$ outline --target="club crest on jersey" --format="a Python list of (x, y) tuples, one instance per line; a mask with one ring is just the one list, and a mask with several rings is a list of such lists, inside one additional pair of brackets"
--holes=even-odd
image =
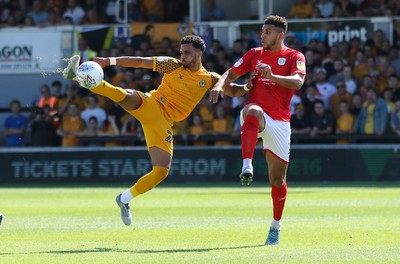
[(278, 65), (282, 66), (285, 65), (286, 61), (286, 58), (278, 58)]
[(202, 89), (203, 88), (206, 86), (206, 81), (202, 80), (200, 80), (199, 85)]

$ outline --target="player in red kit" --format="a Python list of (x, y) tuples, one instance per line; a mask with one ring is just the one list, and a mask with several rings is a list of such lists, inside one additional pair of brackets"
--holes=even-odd
[[(243, 166), (240, 176), (242, 184), (248, 185), (252, 181), (253, 173), (252, 161), (257, 138), (261, 138), (263, 142), (263, 150), (268, 167), (268, 173), (273, 204), (273, 219), (265, 245), (278, 245), (281, 225), (281, 219), (287, 195), (286, 174), (288, 166), (290, 149), (290, 102), (295, 90), (299, 90), (303, 85), (306, 73), (305, 66), (305, 58), (303, 54), (284, 45), (284, 40), (288, 25), (285, 18), (277, 16), (269, 16), (263, 23), (261, 37), (261, 47), (251, 49), (228, 70), (222, 76), (210, 92), (210, 101), (216, 103), (219, 96), (227, 95), (232, 97), (241, 96), (248, 92), (249, 98), (241, 112), (241, 119), (242, 129), (241, 133)], [(233, 87), (230, 83), (248, 72), (253, 72), (247, 85)]]

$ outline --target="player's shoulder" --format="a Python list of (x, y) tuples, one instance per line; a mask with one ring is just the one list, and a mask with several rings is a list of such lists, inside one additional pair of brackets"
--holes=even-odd
[(264, 48), (262, 47), (255, 47), (250, 49), (249, 48), (248, 53), (258, 54), (262, 54), (264, 52)]
[(221, 75), (215, 72), (208, 71), (208, 70), (203, 67), (202, 68), (203, 72), (210, 77), (212, 83), (212, 87), (213, 86), (217, 83), (221, 76)]
[(286, 47), (283, 52), (290, 55), (295, 56), (303, 56), (305, 55), (301, 52), (297, 50), (292, 48)]
[(181, 67), (182, 66), (181, 62), (177, 59), (172, 57), (166, 56), (157, 56), (155, 57), (154, 58), (154, 70), (157, 71), (164, 73), (168, 73), (173, 71)]

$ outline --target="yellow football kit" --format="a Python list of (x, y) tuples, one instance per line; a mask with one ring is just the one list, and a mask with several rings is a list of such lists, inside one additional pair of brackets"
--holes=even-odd
[(139, 108), (128, 112), (141, 122), (148, 148), (156, 146), (172, 154), (173, 138), (173, 134), (172, 130), (173, 122), (177, 122), (186, 118), (192, 111), (209, 89), (213, 87), (221, 76), (216, 73), (209, 72), (203, 67), (195, 72), (183, 67), (181, 63), (177, 59), (170, 57), (154, 57), (154, 66), (153, 70), (164, 73), (162, 81), (158, 88), (147, 93), (138, 92), (142, 99), (142, 104)]

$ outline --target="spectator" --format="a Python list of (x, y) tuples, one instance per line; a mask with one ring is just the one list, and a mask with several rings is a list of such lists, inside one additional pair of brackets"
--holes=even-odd
[(298, 91), (297, 91), (293, 94), (290, 104), (290, 112), (292, 116), (295, 112), (296, 106), (301, 103), (302, 99), (301, 98), (298, 94)]
[(363, 106), (363, 102), (361, 97), (359, 93), (357, 93), (353, 94), (353, 95), (351, 107), (350, 113), (352, 114), (357, 118), (359, 114), (360, 113)]
[(56, 107), (56, 105), (59, 99), (51, 94), (49, 86), (46, 84), (45, 84), (40, 87), (40, 93), (41, 95), (37, 104), (37, 105), (39, 108), (43, 108), (46, 104), (47, 105), (50, 107), (51, 111), (55, 111)]
[[(97, 118), (93, 116), (89, 118), (89, 126), (88, 126), (80, 133), (80, 137), (85, 137), (106, 136), (110, 136), (108, 137), (116, 136), (120, 133), (116, 125), (115, 120), (115, 116), (109, 116), (105, 126), (101, 128), (99, 126)], [(106, 146), (108, 147), (121, 145), (116, 142), (112, 141), (108, 141), (103, 143), (101, 142), (91, 142), (84, 145), (91, 146)], [(112, 138), (109, 139), (112, 140)]]
[(214, 112), (213, 105), (208, 102), (207, 95), (205, 96), (204, 96), (196, 108), (196, 109), (201, 117), (202, 120), (206, 130), (211, 130), (212, 124), (211, 124), (214, 118)]
[(312, 5), (311, 1), (307, 0), (296, 0), (294, 4), (291, 7), (288, 17), (291, 18), (296, 18), (300, 19), (307, 18), (311, 18), (312, 6)]
[(383, 98), (387, 105), (388, 116), (390, 117), (390, 116), (395, 110), (395, 106), (393, 98), (393, 94), (392, 90), (388, 87), (382, 92), (382, 98)]
[(200, 139), (201, 137), (202, 136), (207, 134), (207, 132), (202, 122), (201, 116), (198, 114), (194, 114), (192, 119), (192, 123), (193, 123), (189, 128), (189, 133), (194, 136), (193, 142), (193, 146), (207, 146), (208, 144), (207, 142)]
[(341, 8), (343, 16), (344, 17), (355, 17), (357, 8), (356, 4), (355, 4), (349, 0), (343, 0), (339, 1), (336, 1), (336, 7), (337, 7)]
[(351, 66), (347, 66), (349, 65), (345, 66), (344, 66), (342, 74), (343, 78), (343, 80), (345, 83), (346, 87), (346, 91), (351, 94), (353, 94), (357, 91), (358, 85), (358, 81), (353, 77), (352, 72)]
[(174, 123), (172, 129), (173, 127), (173, 135), (178, 137), (174, 138), (174, 146), (179, 145), (187, 145), (187, 138), (189, 125), (187, 119)]
[(214, 0), (206, 0), (206, 5), (207, 6), (203, 7), (201, 15), (202, 17), (202, 21), (212, 21), (225, 20), (225, 16), (224, 11), (223, 9), (216, 5), (216, 1)]
[(400, 136), (400, 99), (395, 102), (395, 110), (391, 115), (390, 121), (390, 125), (392, 130), (396, 135)]
[(53, 81), (51, 85), (52, 91), (52, 95), (56, 97), (59, 100), (65, 97), (66, 95), (62, 93), (62, 83), (58, 80), (54, 80), (56, 81)]
[(311, 124), (312, 128), (310, 134), (310, 135), (314, 137), (318, 135), (331, 135), (333, 132), (335, 120), (328, 110), (324, 110), (324, 104), (321, 102), (317, 102), (314, 104), (314, 108), (315, 106), (314, 112), (311, 116)]
[(60, 24), (62, 24), (63, 21), (62, 21), (60, 13), (60, 10), (56, 8), (51, 8), (53, 9), (49, 9), (48, 14), (48, 22), (46, 23), (42, 23), (38, 26), (44, 27), (49, 26), (56, 26)]
[[(104, 134), (99, 126), (97, 118), (95, 116), (91, 116), (88, 121), (88, 125), (85, 128), (79, 135), (82, 136), (101, 136)], [(103, 145), (102, 143), (101, 145)]]
[(10, 147), (20, 147), (25, 146), (25, 140), (24, 140), (26, 128), (27, 128), (28, 122), (27, 118), (21, 114), (21, 105), (20, 101), (16, 100), (12, 100), (10, 104), (11, 115), (6, 118), (4, 122), (4, 130), (3, 132), (6, 137), (6, 141), (5, 146)]
[(332, 17), (332, 14), (333, 16), (335, 6), (333, 2), (329, 0), (317, 0), (316, 2), (316, 6), (319, 10), (321, 15), (321, 17), (325, 18)]
[(131, 43), (134, 49), (136, 50), (140, 49), (140, 45), (142, 42), (146, 42), (150, 44), (148, 45), (151, 45), (155, 31), (154, 29), (154, 25), (150, 24), (148, 24), (145, 28), (143, 33), (134, 35), (133, 36), (131, 39)]
[(379, 56), (378, 58), (378, 62), (377, 69), (378, 73), (376, 76), (372, 75), (375, 79), (377, 92), (380, 93), (388, 86), (388, 79), (391, 75), (395, 73), (393, 68), (391, 68), (387, 57), (385, 56)]
[(322, 18), (320, 9), (314, 4), (312, 7), (311, 16), (311, 18)]
[(334, 115), (335, 118), (337, 119), (341, 113), (340, 108), (340, 104), (343, 100), (347, 102), (348, 106), (351, 106), (352, 100), (352, 95), (346, 91), (346, 89), (345, 85), (343, 81), (338, 81), (336, 84), (337, 92), (330, 97), (329, 102), (329, 107)]
[(147, 21), (154, 22), (163, 22), (164, 18), (164, 1), (156, 0), (144, 0), (146, 1), (142, 1), (142, 3), (145, 13), (147, 16)]
[(32, 10), (27, 13), (27, 16), (33, 19), (34, 25), (40, 26), (43, 25), (47, 24), (49, 21), (49, 17), (47, 12), (43, 10), (42, 0), (36, 0), (33, 2), (33, 6)]
[(49, 146), (53, 146), (55, 133), (55, 128), (52, 121), (46, 119), (45, 113), (43, 108), (37, 108), (35, 113), (35, 117), (31, 124), (30, 123), (31, 139), (31, 145), (34, 146), (42, 146), (40, 147)]
[(353, 132), (361, 134), (373, 135), (377, 135), (379, 136), (384, 134), (386, 129), (387, 119), (387, 106), (384, 100), (380, 98), (377, 98), (376, 91), (373, 89), (369, 89), (367, 92), (367, 100), (364, 104), (362, 109), (357, 118), (355, 124), (353, 128)]
[(392, 90), (393, 94), (393, 100), (395, 101), (400, 99), (400, 84), (398, 80), (398, 76), (394, 74), (393, 74), (389, 76), (388, 81), (388, 87)]
[(74, 51), (74, 55), (80, 55), (80, 57), (81, 61), (79, 62), (80, 64), (86, 61), (88, 61), (92, 60), (92, 58), (97, 56), (97, 52), (93, 50), (90, 48), (86, 39), (82, 37), (79, 41), (79, 50), (75, 52)]
[[(111, 115), (108, 115), (107, 120), (106, 120), (102, 130), (103, 136), (111, 136), (109, 137), (118, 136), (120, 133), (120, 131), (117, 124), (116, 119), (116, 117), (117, 116), (109, 114)], [(121, 143), (116, 141), (114, 141), (113, 142), (112, 137), (110, 141), (106, 141), (104, 144), (105, 147), (110, 147), (121, 146)]]
[(82, 20), (82, 24), (85, 25), (90, 25), (103, 24), (104, 22), (102, 18), (99, 15), (98, 11), (96, 7), (92, 7), (88, 9), (85, 15)]
[(61, 98), (57, 103), (58, 114), (62, 117), (68, 114), (68, 109), (70, 104), (74, 104), (78, 106), (78, 112), (80, 113), (84, 108), (84, 104), (82, 98), (77, 95), (78, 88), (76, 85), (72, 84), (72, 85), (66, 88), (66, 90), (65, 97)]
[(84, 131), (85, 127), (85, 122), (79, 115), (79, 111), (78, 106), (74, 104), (70, 104), (68, 110), (68, 115), (63, 118), (61, 124), (57, 130), (57, 135), (62, 136), (62, 140), (61, 147), (73, 147), (80, 146), (80, 134)]
[[(397, 49), (397, 52), (395, 57), (390, 63), (391, 65), (395, 70), (397, 76), (400, 76), (400, 49)], [(398, 35), (400, 35), (399, 32)]]
[(76, 25), (80, 25), (85, 15), (85, 11), (82, 7), (78, 5), (76, 0), (68, 0), (68, 7), (64, 13), (63, 14), (63, 19), (70, 18), (71, 18), (73, 24)]
[(366, 56), (365, 56), (363, 51), (362, 50), (358, 50), (355, 54), (355, 57), (353, 65), (353, 74), (357, 79), (361, 79), (361, 78), (369, 73), (368, 65)]
[(137, 144), (135, 145), (143, 145), (145, 144), (145, 140), (141, 124), (140, 123), (136, 118), (131, 115), (126, 114), (124, 117), (123, 123), (121, 131), (121, 135), (125, 135), (136, 136), (137, 140)]
[(296, 135), (297, 134), (309, 134), (311, 131), (311, 124), (309, 116), (305, 114), (304, 106), (301, 103), (296, 106), (295, 110), (295, 114), (292, 115), (291, 118), (290, 122), (291, 126), (291, 130), (292, 134)]
[(334, 65), (337, 60), (341, 60), (343, 66), (343, 60), (340, 56), (340, 52), (338, 47), (339, 46), (335, 44), (329, 48), (329, 52), (322, 62), (322, 68), (324, 68), (327, 72), (327, 79), (337, 72), (335, 69)]
[(328, 77), (328, 82), (335, 85), (339, 80), (344, 80), (343, 70), (344, 68), (344, 64), (342, 59), (337, 59), (333, 61), (333, 72), (329, 78)]
[(240, 122), (240, 112), (243, 108), (248, 98), (247, 97), (247, 93), (246, 95), (239, 97), (233, 97), (232, 100), (231, 110), (231, 114), (234, 124), (232, 136), (237, 136), (241, 134), (241, 127), (242, 129)]
[(337, 92), (337, 91), (336, 87), (332, 84), (326, 81), (326, 77), (327, 71), (323, 68), (317, 68), (316, 71), (316, 82), (315, 86), (317, 89), (316, 98), (322, 100), (324, 103), (325, 109), (327, 109), (329, 105), (329, 100), (331, 96)]
[[(355, 119), (354, 115), (349, 112), (349, 105), (347, 101), (345, 100), (341, 100), (339, 106), (340, 113), (336, 121), (336, 134), (350, 134), (352, 131), (354, 125)], [(337, 144), (347, 144), (349, 140), (337, 140)]]
[(97, 118), (99, 128), (100, 127), (102, 127), (107, 117), (106, 111), (102, 108), (98, 106), (98, 99), (96, 95), (94, 94), (89, 94), (87, 97), (87, 101), (88, 105), (87, 108), (82, 111), (80, 116), (85, 122), (86, 126), (89, 126), (89, 119), (93, 116)]
[(320, 103), (324, 104), (324, 102), (316, 97), (317, 93), (317, 90), (315, 86), (313, 85), (309, 85), (306, 89), (306, 93), (302, 100), (302, 104), (305, 110), (305, 114), (309, 116), (311, 116), (315, 109), (315, 103), (318, 102), (322, 102)]
[[(225, 108), (221, 105), (217, 105), (216, 107), (214, 120), (212, 122), (212, 127), (210, 131), (212, 134), (217, 135), (227, 135), (231, 133), (233, 129), (233, 123), (231, 117), (226, 114), (226, 112)], [(232, 145), (232, 141), (224, 140), (218, 140), (213, 143), (217, 146), (226, 145)]]
[(27, 27), (32, 27), (36, 26), (36, 25), (32, 17), (30, 16), (25, 16), (23, 19), (23, 21), (22, 26)]

